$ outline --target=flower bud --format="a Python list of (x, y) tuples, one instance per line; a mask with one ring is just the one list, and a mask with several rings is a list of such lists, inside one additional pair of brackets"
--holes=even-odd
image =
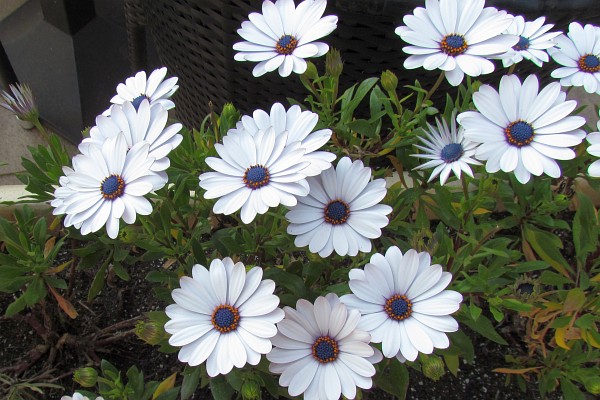
[(330, 76), (336, 78), (340, 76), (343, 70), (343, 62), (341, 58), (340, 53), (337, 49), (331, 48), (328, 54), (327, 52), (325, 66), (326, 64), (326, 73)]
[(242, 385), (241, 390), (242, 398), (245, 400), (257, 400), (261, 399), (261, 389), (259, 383), (254, 380), (250, 379), (245, 381)]
[(98, 373), (94, 368), (90, 367), (85, 367), (76, 370), (73, 376), (73, 380), (79, 384), (84, 387), (91, 387), (95, 386), (98, 377)]
[(391, 71), (387, 70), (382, 73), (381, 78), (381, 83), (384, 89), (389, 92), (395, 92), (397, 88), (398, 84), (398, 79), (396, 75)]
[(441, 358), (435, 355), (431, 355), (433, 356), (428, 356), (422, 360), (422, 369), (425, 376), (435, 381), (439, 380), (445, 373), (445, 367), (444, 363)]
[(595, 395), (600, 395), (600, 377), (594, 377), (587, 379), (584, 381), (584, 385), (586, 389), (590, 394)]
[(136, 336), (145, 342), (151, 345), (156, 345), (160, 343), (165, 337), (163, 327), (156, 322), (152, 321), (148, 322), (142, 321), (137, 321), (135, 328), (135, 332)]

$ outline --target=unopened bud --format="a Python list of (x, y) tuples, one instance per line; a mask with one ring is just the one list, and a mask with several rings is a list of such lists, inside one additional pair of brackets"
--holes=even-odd
[(600, 377), (594, 377), (584, 381), (584, 385), (586, 389), (590, 394), (595, 395), (600, 395)]
[(433, 355), (432, 356), (428, 356), (422, 360), (422, 369), (425, 376), (435, 381), (439, 380), (445, 373), (445, 367), (444, 363), (440, 357)]
[(340, 76), (343, 70), (343, 62), (340, 53), (337, 49), (331, 48), (328, 54), (327, 52), (325, 66), (326, 64), (326, 71), (328, 75), (336, 78)]
[(159, 324), (153, 321), (148, 322), (142, 321), (137, 321), (135, 328), (135, 332), (136, 336), (145, 342), (151, 345), (156, 345), (160, 343), (165, 337), (163, 327)]
[(381, 83), (384, 89), (389, 92), (395, 92), (397, 88), (398, 84), (398, 79), (396, 75), (391, 71), (387, 70), (382, 73), (381, 78)]
[(74, 372), (73, 380), (79, 384), (84, 387), (91, 387), (95, 386), (98, 377), (98, 373), (94, 368), (90, 367), (86, 367), (78, 369)]
[(242, 398), (245, 400), (257, 400), (261, 399), (261, 389), (259, 383), (254, 380), (250, 379), (245, 381), (242, 385), (241, 390)]

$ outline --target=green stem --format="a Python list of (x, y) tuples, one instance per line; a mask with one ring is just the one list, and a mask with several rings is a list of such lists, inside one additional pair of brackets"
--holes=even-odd
[(40, 118), (36, 118), (32, 120), (32, 122), (37, 130), (38, 130), (43, 138), (48, 144), (50, 143), (49, 138), (48, 132), (47, 131), (41, 123), (42, 122), (38, 119)]
[(464, 173), (461, 176), (461, 180), (463, 192), (466, 201), (467, 200), (469, 199), (469, 195), (468, 184), (467, 178)]
[(507, 75), (509, 75), (513, 74), (516, 66), (516, 63), (510, 66), (508, 70)]
[(413, 113), (414, 114), (428, 101), (439, 87), (445, 77), (445, 71), (442, 70), (437, 80), (433, 86), (427, 93), (425, 97), (420, 104), (418, 104)]

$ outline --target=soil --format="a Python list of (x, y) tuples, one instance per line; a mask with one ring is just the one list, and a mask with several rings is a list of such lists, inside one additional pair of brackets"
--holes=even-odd
[[(147, 380), (162, 380), (173, 373), (182, 371), (182, 365), (177, 359), (176, 354), (165, 354), (139, 340), (131, 331), (135, 322), (144, 312), (163, 309), (167, 304), (156, 299), (152, 291), (152, 285), (144, 279), (149, 271), (158, 268), (157, 264), (147, 263), (130, 267), (131, 282), (125, 282), (115, 277), (109, 280), (100, 295), (89, 304), (86, 300), (86, 294), (94, 276), (94, 270), (77, 271), (72, 301), (80, 316), (72, 320), (59, 310), (55, 302), (48, 297), (45, 307), (46, 314), (53, 316), (45, 321), (40, 319), (42, 307), (38, 305), (34, 309), (11, 318), (0, 317), (0, 372), (22, 380), (45, 381), (60, 385), (65, 390), (52, 390), (37, 399), (59, 399), (63, 394), (71, 395), (79, 386), (71, 380), (74, 369), (88, 365), (98, 366), (102, 358), (108, 360), (123, 371), (135, 364), (143, 371)], [(541, 399), (535, 382), (529, 382), (526, 393), (522, 392), (514, 380), (508, 380), (505, 375), (492, 372), (494, 368), (507, 367), (504, 357), (507, 352), (518, 352), (517, 345), (503, 346), (491, 342), (466, 329), (474, 344), (476, 356), (473, 364), (462, 363), (457, 377), (448, 372), (437, 382), (428, 379), (420, 371), (410, 368), (410, 384), (407, 398), (414, 400), (458, 399), (485, 400)], [(381, 390), (373, 389), (362, 393), (364, 399), (393, 399)], [(0, 293), (0, 309), (2, 313), (15, 297)], [(199, 389), (192, 399), (211, 399), (210, 391)], [(5, 399), (7, 387), (0, 387), (0, 398)], [(548, 399), (561, 399), (555, 393)], [(117, 330), (112, 328), (117, 323)]]

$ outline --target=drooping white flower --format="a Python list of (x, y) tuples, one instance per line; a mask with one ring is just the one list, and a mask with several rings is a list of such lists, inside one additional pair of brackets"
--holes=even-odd
[(244, 61), (259, 62), (252, 71), (255, 77), (261, 76), (276, 69), (282, 77), (287, 77), (293, 72), (300, 74), (304, 73), (307, 67), (305, 58), (322, 56), (329, 50), (329, 46), (321, 42), (313, 42), (333, 32), (337, 25), (337, 16), (328, 16), (322, 17), (327, 4), (326, 0), (303, 0), (296, 8), (293, 0), (278, 0), (274, 3), (267, 0), (262, 4), (262, 13), (251, 13), (248, 21), (244, 21), (238, 33), (245, 41), (234, 44), (233, 49), (239, 51), (235, 56), (235, 60)]
[[(591, 132), (587, 136), (586, 138), (590, 145), (587, 148), (587, 152), (591, 155), (596, 157), (600, 157), (600, 132)], [(600, 160), (595, 160), (588, 168), (588, 174), (593, 177), (600, 177)], [(597, 127), (598, 131), (600, 131), (600, 121), (597, 121)]]
[[(167, 68), (163, 67), (153, 71), (147, 79), (145, 70), (137, 72), (135, 76), (127, 78), (125, 83), (119, 83), (116, 89), (117, 93), (109, 102), (120, 105), (127, 101), (132, 102), (133, 106), (137, 109), (144, 99), (148, 100), (151, 104), (159, 104), (166, 110), (170, 110), (176, 106), (169, 98), (175, 93), (179, 86), (177, 85), (178, 77), (172, 77), (164, 80), (167, 73)], [(103, 115), (109, 116), (113, 110), (112, 108), (105, 111)]]
[(83, 235), (98, 231), (104, 224), (109, 237), (116, 238), (119, 230), (119, 222), (121, 218), (130, 225), (136, 221), (136, 214), (147, 215), (152, 212), (152, 205), (144, 196), (150, 192), (161, 178), (153, 174), (150, 169), (154, 159), (148, 156), (149, 144), (139, 143), (128, 150), (124, 134), (105, 140), (102, 146), (95, 145), (89, 146), (87, 154), (78, 154), (72, 159), (73, 168), (63, 167), (65, 175), (60, 178), (60, 185), (54, 192), (55, 199), (51, 203), (54, 215), (67, 214), (64, 220), (65, 226), (75, 226)]
[(303, 160), (305, 150), (298, 141), (288, 144), (287, 133), (276, 134), (271, 126), (267, 131), (260, 131), (253, 136), (247, 132), (241, 132), (231, 137), (227, 135), (223, 138), (223, 144), (216, 144), (215, 148), (221, 158), (211, 157), (206, 158), (206, 163), (216, 172), (207, 172), (200, 175), (200, 187), (206, 190), (204, 197), (208, 199), (219, 198), (212, 210), (218, 214), (231, 214), (241, 208), (241, 218), (244, 223), (250, 223), (257, 214), (264, 214), (269, 208), (280, 205), (293, 206), (297, 204), (296, 196), (305, 196), (310, 191), (303, 170), (309, 166), (309, 162)]
[(311, 163), (302, 172), (308, 176), (314, 176), (331, 167), (331, 163), (335, 158), (335, 154), (323, 151), (318, 151), (330, 138), (332, 133), (331, 129), (323, 129), (312, 132), (318, 122), (318, 114), (308, 111), (302, 111), (298, 105), (294, 105), (286, 111), (282, 103), (274, 103), (269, 114), (261, 109), (255, 110), (252, 116), (243, 116), (233, 129), (228, 130), (227, 136), (235, 136), (241, 131), (249, 132), (253, 137), (260, 131), (266, 131), (272, 126), (276, 134), (287, 133), (287, 144), (297, 141), (301, 142), (301, 147), (306, 150), (303, 160)]
[(445, 71), (447, 80), (451, 85), (456, 86), (462, 82), (465, 74), (475, 77), (493, 72), (494, 64), (486, 58), (503, 54), (518, 42), (518, 36), (502, 34), (512, 23), (512, 16), (493, 7), (484, 7), (484, 0), (426, 0), (425, 8), (417, 7), (412, 14), (404, 16), (403, 21), (406, 25), (396, 28), (395, 32), (410, 45), (403, 48), (403, 51), (411, 55), (404, 61), (404, 68), (411, 69), (422, 67), (428, 70), (440, 69)]
[(149, 144), (149, 156), (155, 159), (151, 167), (152, 171), (162, 178), (163, 182), (153, 189), (157, 190), (167, 182), (167, 176), (165, 171), (170, 165), (168, 154), (180, 144), (183, 138), (178, 132), (182, 129), (182, 124), (176, 123), (167, 126), (168, 113), (161, 104), (152, 104), (145, 99), (139, 103), (137, 108), (129, 101), (125, 101), (121, 105), (112, 105), (110, 117), (101, 115), (96, 118), (96, 125), (90, 129), (90, 136), (84, 139), (79, 146), (80, 153), (87, 154), (89, 146), (93, 144), (100, 145), (107, 139), (123, 133), (128, 147), (132, 147), (139, 143), (145, 142)]
[(170, 320), (165, 325), (165, 330), (172, 335), (169, 339), (170, 344), (181, 348), (178, 355), (179, 360), (193, 366), (206, 362), (207, 374), (212, 377), (230, 372), (233, 367), (241, 368), (246, 364), (255, 365), (259, 363), (262, 354), (267, 354), (272, 348), (271, 339), (277, 332), (275, 324), (283, 319), (284, 313), (279, 307), (279, 298), (273, 294), (276, 284), (271, 280), (262, 280), (262, 269), (256, 266), (246, 273), (245, 265), (240, 262), (234, 263), (230, 257), (222, 260), (214, 259), (211, 263), (209, 271), (202, 265), (194, 265), (191, 277), (184, 276), (180, 280), (180, 288), (173, 290), (172, 296), (176, 303), (166, 307), (166, 313)]
[(298, 205), (291, 208), (285, 217), (291, 222), (287, 229), (288, 234), (296, 235), (295, 244), (299, 247), (309, 246), (309, 250), (325, 258), (335, 250), (337, 254), (355, 256), (359, 251), (368, 252), (372, 249), (370, 239), (381, 237), (381, 229), (390, 222), (386, 216), (393, 210), (390, 206), (378, 203), (385, 197), (387, 191), (384, 178), (371, 181), (371, 169), (367, 167), (359, 160), (352, 162), (347, 156), (338, 161), (337, 168), (332, 167), (317, 176), (307, 178), (310, 189), (308, 196), (298, 198)]
[[(87, 396), (83, 396), (83, 395), (77, 392), (76, 392), (72, 395), (74, 396), (62, 396), (60, 400), (90, 400)], [(96, 397), (95, 400), (104, 400), (103, 397)]]
[(549, 62), (549, 57), (546, 50), (557, 45), (553, 39), (561, 34), (561, 32), (547, 32), (555, 26), (551, 24), (544, 25), (545, 17), (540, 17), (533, 21), (525, 21), (523, 16), (516, 16), (511, 24), (505, 33), (518, 36), (520, 40), (506, 53), (499, 56), (505, 67), (518, 63), (524, 59), (529, 60), (539, 67), (542, 67), (543, 62)]
[(359, 310), (363, 314), (358, 327), (369, 332), (374, 343), (382, 343), (383, 355), (388, 358), (397, 357), (401, 362), (415, 360), (419, 352), (427, 354), (432, 353), (434, 348), (446, 348), (450, 345), (446, 332), (458, 331), (458, 324), (449, 314), (458, 310), (463, 297), (460, 293), (450, 290), (444, 290), (453, 278), (449, 272), (443, 272), (441, 266), (437, 264), (431, 265), (431, 256), (425, 252), (418, 253), (412, 249), (403, 254), (398, 247), (393, 246), (388, 249), (385, 254), (375, 253), (363, 270), (357, 269), (351, 270), (349, 283), (352, 294), (342, 296), (341, 301), (351, 309)]
[(427, 138), (419, 136), (418, 138), (425, 146), (414, 145), (426, 153), (412, 155), (412, 156), (431, 160), (414, 169), (423, 169), (434, 168), (427, 182), (429, 182), (439, 175), (441, 184), (444, 185), (451, 172), (454, 172), (455, 176), (460, 179), (462, 170), (469, 176), (473, 177), (473, 173), (469, 164), (476, 165), (481, 165), (478, 161), (473, 159), (477, 146), (478, 145), (464, 138), (464, 130), (462, 127), (457, 130), (455, 119), (455, 113), (453, 113), (451, 119), (450, 128), (445, 120), (436, 119), (437, 129), (428, 124), (428, 131), (425, 132)]
[(480, 160), (487, 160), (486, 170), (491, 173), (501, 170), (505, 172), (514, 172), (518, 181), (522, 183), (528, 182), (532, 174), (538, 176), (544, 173), (554, 178), (561, 176), (560, 166), (555, 160), (567, 160), (575, 157), (575, 153), (570, 147), (580, 144), (586, 133), (579, 128), (586, 123), (584, 117), (568, 115), (576, 108), (576, 100), (566, 100), (566, 93), (562, 92), (559, 84), (555, 82), (548, 85), (538, 92), (539, 81), (535, 75), (528, 76), (523, 83), (514, 75), (502, 77), (498, 91), (485, 84), (472, 96), (477, 111), (468, 111), (458, 115), (457, 120), (465, 129), (465, 138), (480, 144), (474, 156)]
[(566, 36), (562, 34), (555, 39), (557, 46), (548, 50), (554, 61), (563, 66), (553, 71), (551, 76), (560, 80), (561, 85), (566, 86), (583, 86), (586, 92), (600, 94), (600, 28), (587, 23), (583, 28), (578, 22), (572, 22), (569, 26), (569, 30)]
[(279, 384), (284, 387), (288, 387), (288, 392), (293, 397), (304, 393), (304, 399), (333, 400), (339, 399), (341, 394), (350, 400), (356, 396), (356, 387), (368, 389), (372, 386), (372, 376), (376, 373), (373, 365), (382, 359), (380, 352), (369, 345), (370, 336), (367, 332), (357, 329), (361, 314), (356, 310), (348, 310), (335, 294), (330, 293), (325, 297), (318, 297), (313, 304), (303, 299), (297, 300), (296, 309), (285, 307), (285, 318), (277, 324), (278, 333), (272, 340), (274, 348), (266, 357), (271, 362), (269, 369), (272, 373), (281, 374)]

